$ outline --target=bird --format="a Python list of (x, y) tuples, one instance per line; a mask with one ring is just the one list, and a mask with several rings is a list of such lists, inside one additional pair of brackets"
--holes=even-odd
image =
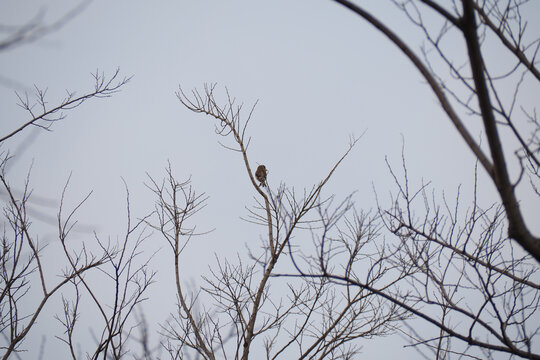
[(259, 165), (255, 173), (255, 175), (256, 179), (260, 182), (260, 186), (265, 186), (266, 182), (267, 175), (268, 171), (265, 166), (266, 165)]

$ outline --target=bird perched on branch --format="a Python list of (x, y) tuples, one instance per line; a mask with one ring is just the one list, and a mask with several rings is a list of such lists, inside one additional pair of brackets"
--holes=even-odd
[(256, 179), (260, 182), (260, 186), (265, 186), (266, 184), (266, 180), (268, 171), (265, 166), (266, 165), (259, 165), (255, 173), (255, 175)]

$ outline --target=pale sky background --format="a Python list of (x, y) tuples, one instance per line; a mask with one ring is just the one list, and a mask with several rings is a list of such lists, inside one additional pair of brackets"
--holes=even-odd
[[(217, 229), (196, 241), (183, 260), (184, 278), (197, 282), (214, 262), (214, 253), (233, 260), (237, 252), (245, 256), (245, 245), (258, 247), (261, 230), (239, 218), (248, 215), (245, 206), (253, 205), (253, 191), (239, 155), (220, 147), (212, 119), (187, 111), (174, 95), (180, 83), (184, 89), (201, 88), (205, 82), (218, 83), (219, 95), (226, 85), (233, 96), (248, 106), (260, 99), (248, 132), (252, 138), (249, 153), (252, 164), (263, 163), (269, 168), (270, 183), (276, 187), (281, 181), (300, 190), (319, 182), (347, 147), (349, 134), (366, 134), (330, 182), (326, 193), (343, 197), (354, 191), (358, 208), (367, 210), (375, 207), (374, 186), (384, 199), (392, 182), (385, 163), (385, 156), (399, 169), (403, 137), (411, 181), (432, 180), (434, 187), (454, 199), (458, 185), (473, 180), (474, 159), (418, 73), (393, 45), (356, 15), (329, 0), (221, 1), (212, 0), (188, 1), (93, 0), (82, 12), (60, 29), (34, 42), (0, 53), (0, 135), (14, 129), (29, 116), (17, 106), (15, 92), (30, 91), (33, 85), (48, 89), (49, 104), (59, 103), (66, 89), (82, 94), (93, 87), (91, 73), (97, 69), (111, 75), (119, 66), (122, 75), (134, 77), (120, 92), (107, 99), (94, 99), (67, 113), (67, 119), (54, 125), (50, 133), (31, 130), (2, 146), (16, 155), (8, 174), (14, 183), (23, 180), (32, 164), (31, 182), (35, 196), (44, 198), (39, 212), (55, 217), (59, 196), (68, 177), (72, 173), (68, 199), (73, 204), (92, 189), (94, 193), (79, 213), (81, 229), (93, 229), (104, 238), (122, 236), (125, 226), (125, 194), (122, 177), (130, 188), (133, 215), (142, 216), (153, 209), (153, 198), (144, 185), (147, 173), (160, 180), (169, 159), (177, 179), (192, 177), (194, 188), (209, 195), (208, 206), (195, 218), (199, 229)], [(0, 24), (21, 25), (43, 10), (46, 24), (55, 21), (79, 3), (72, 1), (0, 0)], [(174, 310), (174, 293), (164, 264), (173, 267), (169, 254), (164, 249), (157, 255), (158, 283), (151, 291), (147, 314), (158, 321)], [(361, 1), (371, 12), (390, 22), (392, 28), (407, 37), (418, 51), (420, 35), (389, 1)], [(416, 359), (419, 355), (412, 349), (403, 350), (404, 341), (397, 336), (363, 341), (365, 359), (379, 359), (398, 353), (401, 359)], [(54, 253), (56, 229), (46, 221), (34, 220), (42, 241), (52, 243), (47, 251)], [(484, 182), (478, 195), (486, 205), (498, 200), (490, 183)], [(46, 344), (47, 354), (67, 354), (67, 349), (52, 337)], [(36, 331), (25, 345), (35, 350), (41, 335)], [(534, 0), (529, 13), (540, 14), (540, 2)], [(152, 246), (165, 248), (164, 243), (156, 234)], [(537, 86), (527, 95), (538, 104)], [(23, 140), (28, 146), (23, 154), (15, 150)], [(461, 190), (466, 197), (473, 190), (467, 185)], [(531, 24), (529, 31), (539, 33), (538, 24)], [(537, 214), (540, 209), (532, 207), (528, 213)], [(34, 358), (31, 352), (21, 358)], [(81, 231), (80, 236), (92, 236)]]

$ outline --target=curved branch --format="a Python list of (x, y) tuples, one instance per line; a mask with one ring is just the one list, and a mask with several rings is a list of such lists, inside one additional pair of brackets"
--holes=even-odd
[(486, 171), (493, 177), (493, 166), (480, 147), (472, 137), (455, 111), (446, 97), (443, 90), (436, 80), (431, 74), (427, 68), (422, 62), (400, 37), (380, 21), (360, 7), (347, 0), (333, 0), (354, 12), (363, 18), (376, 28), (393, 42), (409, 59), (420, 72), (432, 89), (444, 110), (462, 137), (478, 159)]
[(472, 74), (475, 84), (477, 96), (493, 162), (493, 173), (490, 173), (500, 195), (505, 208), (509, 224), (508, 232), (509, 236), (515, 240), (540, 263), (540, 240), (532, 235), (526, 226), (519, 208), (519, 204), (514, 193), (514, 188), (510, 181), (502, 147), (488, 91), (484, 70), (484, 64), (476, 31), (477, 27), (475, 18), (473, 0), (462, 0), (463, 4), (464, 12), (462, 21), (463, 25), (462, 30), (466, 41)]

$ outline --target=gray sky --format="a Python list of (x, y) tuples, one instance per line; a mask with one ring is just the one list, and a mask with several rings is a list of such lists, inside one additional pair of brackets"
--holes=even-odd
[[(385, 197), (392, 182), (384, 161), (386, 156), (396, 168), (400, 166), (402, 137), (412, 182), (418, 184), (423, 179), (432, 180), (435, 187), (454, 199), (458, 183), (471, 183), (475, 161), (415, 69), (388, 41), (355, 15), (328, 0), (222, 1), (211, 0), (197, 1), (113, 1), (95, 0), (65, 26), (40, 40), (0, 53), (0, 133), (4, 134), (29, 117), (17, 106), (14, 91), (23, 92), (34, 85), (47, 89), (50, 103), (57, 104), (67, 89), (81, 94), (93, 87), (91, 73), (97, 69), (111, 75), (119, 66), (122, 75), (134, 78), (113, 98), (92, 100), (72, 111), (48, 133), (30, 130), (2, 147), (13, 151), (23, 140), (27, 145), (25, 153), (17, 153), (9, 175), (16, 181), (23, 179), (33, 161), (31, 180), (36, 195), (45, 199), (42, 212), (54, 214), (63, 185), (72, 173), (68, 199), (74, 203), (92, 189), (93, 195), (78, 215), (82, 227), (95, 229), (102, 236), (120, 237), (125, 227), (125, 193), (121, 177), (129, 184), (134, 216), (141, 216), (152, 210), (153, 198), (143, 184), (147, 173), (160, 180), (169, 159), (179, 180), (191, 176), (195, 188), (210, 195), (207, 208), (195, 219), (200, 230), (217, 229), (196, 242), (184, 259), (185, 276), (198, 282), (198, 275), (214, 262), (214, 252), (231, 259), (238, 252), (245, 256), (245, 245), (258, 247), (260, 229), (241, 220), (255, 195), (238, 154), (220, 148), (212, 119), (186, 111), (175, 96), (179, 83), (186, 90), (216, 81), (220, 94), (225, 87), (248, 107), (259, 99), (251, 127), (250, 161), (268, 165), (270, 183), (275, 186), (282, 182), (301, 190), (319, 182), (347, 147), (349, 134), (365, 135), (332, 180), (326, 192), (343, 197), (354, 191), (358, 207), (367, 210), (374, 206), (373, 186)], [(53, 22), (74, 6), (72, 1), (1, 0), (0, 24), (21, 25), (43, 10), (46, 22)], [(410, 40), (421, 37), (389, 2), (363, 1), (368, 9), (391, 23), (393, 28)], [(398, 351), (402, 358), (417, 359), (415, 350), (400, 350), (404, 343), (398, 336), (364, 342), (366, 359), (383, 358)], [(37, 220), (35, 226), (43, 229), (41, 239), (54, 244), (55, 228)], [(490, 182), (480, 189), (480, 199), (486, 203), (497, 201)], [(174, 309), (163, 309), (161, 305), (152, 305), (158, 319)], [(50, 352), (65, 350), (51, 339), (46, 345)], [(167, 252), (161, 251), (159, 263), (171, 262)], [(538, 87), (530, 93), (531, 101), (538, 102)], [(534, 2), (531, 12), (540, 13), (539, 2)], [(169, 291), (160, 284), (151, 291)], [(166, 269), (160, 269), (160, 279), (166, 279)], [(538, 24), (531, 24), (532, 31), (538, 32)], [(464, 187), (465, 196), (473, 189)]]

